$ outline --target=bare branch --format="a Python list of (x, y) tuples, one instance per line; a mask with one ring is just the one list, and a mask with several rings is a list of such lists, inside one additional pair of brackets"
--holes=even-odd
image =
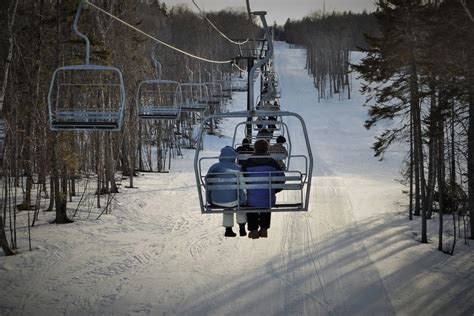
[(8, 53), (7, 58), (5, 63), (5, 67), (2, 84), (0, 92), (0, 112), (3, 107), (8, 82), (9, 72), (11, 61), (13, 57), (13, 48), (14, 44), (13, 33), (13, 28), (17, 9), (18, 5), (18, 0), (12, 2), (8, 11), (12, 13), (8, 17), (8, 22), (9, 44)]
[(466, 0), (460, 0), (460, 2), (466, 12), (466, 13), (471, 21), (474, 23), (474, 17), (469, 9), (467, 5)]

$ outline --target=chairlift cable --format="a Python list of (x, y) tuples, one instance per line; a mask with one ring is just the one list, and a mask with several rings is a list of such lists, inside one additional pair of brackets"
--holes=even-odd
[(219, 34), (230, 42), (237, 45), (242, 45), (248, 42), (250, 40), (248, 39), (247, 39), (242, 42), (238, 42), (231, 39), (227, 36), (214, 24), (209, 19), (206, 14), (198, 5), (195, 1), (196, 0), (192, 0), (193, 3), (201, 14), (202, 14), (204, 18)]
[(245, 70), (240, 67), (235, 63), (233, 63), (232, 66), (236, 67), (238, 70), (242, 72), (246, 72), (246, 70)]
[(167, 43), (162, 41), (151, 35), (135, 27), (103, 9), (92, 3), (87, 0), (84, 0), (86, 4), (87, 4), (101, 12), (123, 24), (149, 38), (156, 42), (176, 51), (193, 58), (203, 61), (211, 63), (220, 64), (225, 64), (232, 63), (232, 60), (227, 60), (221, 61), (213, 60), (197, 56), (185, 51), (175, 47)]

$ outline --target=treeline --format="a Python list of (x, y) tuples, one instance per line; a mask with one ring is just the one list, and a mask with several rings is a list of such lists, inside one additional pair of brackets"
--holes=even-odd
[[(365, 125), (369, 128), (384, 120), (394, 121), (393, 126), (379, 135), (374, 145), (376, 156), (382, 157), (385, 151), (396, 141), (408, 141), (410, 146), (405, 175), (409, 189), (409, 216), (421, 214), (421, 242), (428, 242), (427, 221), (436, 209), (439, 213), (440, 220), (438, 249), (452, 253), (456, 242), (456, 224), (461, 218), (465, 233), (469, 224), (465, 221), (470, 218), (470, 239), (474, 238), (474, 163), (474, 21), (474, 5), (473, 1), (453, 0), (416, 1), (389, 0), (378, 2), (378, 9), (375, 15), (379, 25), (380, 35), (367, 37), (370, 46), (366, 49), (367, 56), (357, 69), (368, 83), (362, 88), (366, 96), (370, 116)], [(454, 225), (454, 238), (447, 250), (442, 242), (446, 233), (442, 214), (449, 214)]]
[(325, 14), (319, 11), (298, 21), (292, 21), (288, 19), (279, 35), (284, 40), (291, 44), (297, 45), (301, 45), (307, 48), (307, 68), (309, 73), (313, 75), (315, 85), (318, 90), (318, 98), (331, 98), (337, 93), (341, 99), (345, 90), (347, 93), (347, 97), (350, 98), (350, 86), (349, 73), (350, 51), (358, 50), (367, 46), (367, 43), (364, 37), (364, 33), (375, 34), (377, 28), (377, 24), (373, 14), (369, 14), (366, 12), (359, 14), (349, 12)]
[[(162, 170), (179, 146), (176, 134), (178, 127), (165, 122), (154, 121), (142, 126), (138, 119), (135, 99), (137, 86), (142, 80), (157, 78), (157, 70), (150, 57), (152, 50), (156, 44), (146, 37), (112, 19), (88, 5), (83, 11), (79, 21), (79, 29), (91, 39), (91, 63), (117, 67), (122, 71), (126, 87), (126, 108), (124, 128), (121, 132), (51, 132), (48, 123), (47, 95), (53, 71), (63, 65), (83, 64), (85, 60), (85, 42), (70, 30), (79, 1), (51, 0), (7, 0), (0, 2), (0, 46), (7, 49), (0, 49), (0, 88), (1, 114), (7, 125), (3, 160), (1, 164), (2, 187), (2, 210), (0, 214), (0, 243), (6, 253), (16, 248), (16, 213), (22, 210), (35, 210), (34, 216), (38, 215), (40, 198), (48, 197), (50, 202), (47, 210), (56, 212), (56, 223), (66, 223), (70, 221), (67, 212), (68, 199), (77, 194), (74, 183), (83, 176), (97, 177), (96, 195), (117, 192), (116, 172), (121, 171), (132, 179), (136, 169)], [(238, 55), (238, 47), (225, 39), (207, 24), (203, 17), (184, 7), (168, 8), (158, 1), (100, 0), (93, 3), (138, 28), (178, 48), (202, 57), (215, 60), (228, 60)], [(155, 49), (156, 58), (162, 66), (162, 78), (184, 82), (217, 80), (230, 75), (233, 69), (230, 64), (218, 65), (210, 64), (187, 57), (159, 44)], [(259, 29), (255, 23), (249, 23), (246, 12), (229, 10), (208, 13), (208, 18), (231, 38), (248, 38), (252, 32), (258, 35)], [(146, 156), (152, 154), (151, 146), (156, 148), (158, 164), (145, 166)], [(189, 116), (180, 121), (181, 126), (190, 126), (196, 118)]]

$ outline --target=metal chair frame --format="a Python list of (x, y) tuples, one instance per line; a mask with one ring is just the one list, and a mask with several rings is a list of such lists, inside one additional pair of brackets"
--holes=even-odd
[[(169, 120), (175, 120), (179, 119), (183, 100), (181, 86), (179, 82), (171, 80), (154, 79), (152, 80), (145, 80), (139, 83), (137, 90), (136, 99), (137, 104), (138, 116), (140, 119)], [(156, 101), (150, 106), (146, 106), (143, 100), (143, 93), (151, 91), (160, 95), (167, 94), (172, 95), (173, 104), (158, 105)], [(145, 85), (156, 85), (158, 89), (152, 90), (144, 90)], [(159, 85), (168, 85), (176, 87), (173, 89), (161, 90)]]
[[(234, 112), (217, 114), (206, 117), (201, 124), (197, 140), (198, 141), (194, 159), (194, 166), (196, 182), (201, 210), (202, 213), (256, 212), (256, 209), (243, 206), (238, 206), (231, 208), (223, 208), (210, 205), (206, 199), (206, 192), (210, 190), (238, 189), (242, 188), (249, 189), (278, 189), (295, 191), (299, 189), (301, 198), (298, 203), (281, 203), (266, 209), (258, 209), (258, 212), (285, 212), (308, 211), (313, 165), (313, 159), (308, 135), (305, 123), (302, 117), (295, 113), (285, 111), (280, 112), (276, 115), (270, 111), (243, 111), (239, 112)], [(205, 180), (206, 176), (202, 173), (202, 167), (203, 161), (212, 160), (217, 161), (219, 157), (201, 157), (206, 124), (211, 120), (230, 118), (252, 118), (252, 120), (240, 123), (237, 125), (253, 124), (260, 123), (253, 119), (259, 116), (268, 116), (270, 115), (281, 117), (293, 117), (299, 120), (301, 125), (308, 153), (308, 155), (295, 155), (291, 154), (291, 140), (287, 132), (289, 149), (288, 162), (288, 170), (284, 171), (284, 179), (277, 179), (269, 175), (265, 180), (252, 177), (244, 180), (236, 180), (232, 183), (223, 184), (211, 184)], [(296, 159), (302, 159), (305, 161), (304, 166), (304, 170), (291, 170), (290, 161)], [(236, 126), (232, 145), (236, 146), (236, 132), (238, 127)], [(288, 128), (281, 118), (281, 125), (286, 129)], [(246, 155), (240, 155), (236, 158), (244, 160)], [(280, 183), (274, 183), (275, 181), (279, 182), (286, 181), (284, 184)], [(280, 157), (273, 157), (277, 159)]]
[[(207, 108), (207, 102), (203, 102), (203, 94), (202, 90), (204, 85), (204, 87), (207, 94), (207, 88), (205, 85), (198, 83), (182, 83), (181, 86), (183, 93), (184, 97), (184, 101), (180, 111), (185, 112), (204, 112)], [(190, 96), (188, 99), (188, 94)]]
[[(53, 73), (48, 94), (48, 103), (49, 123), (50, 129), (56, 131), (69, 130), (77, 130), (92, 131), (96, 130), (119, 131), (122, 127), (126, 98), (125, 87), (121, 71), (115, 67), (90, 64), (90, 42), (87, 36), (80, 32), (77, 27), (78, 21), (85, 2), (82, 0), (79, 4), (73, 24), (73, 31), (86, 42), (86, 60), (85, 64), (75, 65), (70, 65), (57, 68)], [(92, 99), (90, 106), (79, 108), (73, 104), (67, 107), (63, 107), (61, 101), (62, 93), (62, 89), (67, 86), (88, 87), (100, 86), (115, 87), (119, 88), (117, 97), (119, 98), (117, 106), (113, 107), (106, 107), (97, 103), (97, 98), (91, 93), (81, 95), (84, 97)], [(95, 82), (89, 83), (61, 83), (62, 75), (63, 72), (84, 72), (94, 74), (99, 78), (105, 73), (114, 74), (119, 81), (109, 83), (99, 83)], [(75, 97), (71, 96), (72, 103)]]

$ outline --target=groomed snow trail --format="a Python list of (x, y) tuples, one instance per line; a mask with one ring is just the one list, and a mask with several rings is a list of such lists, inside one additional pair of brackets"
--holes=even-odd
[[(99, 221), (85, 221), (63, 226), (49, 226), (34, 243), (41, 246), (34, 251), (2, 261), (2, 292), (11, 294), (0, 302), (0, 314), (49, 315), (103, 314), (200, 315), (339, 315), (345, 314), (390, 315), (395, 312), (377, 269), (364, 245), (364, 236), (357, 225), (356, 218), (372, 211), (382, 213), (393, 207), (390, 200), (401, 188), (390, 183), (397, 176), (399, 156), (383, 165), (377, 164), (370, 151), (373, 134), (364, 131), (360, 96), (350, 101), (325, 101), (317, 103), (317, 93), (304, 67), (305, 51), (301, 49), (290, 49), (286, 44), (276, 43), (276, 65), (282, 88), (282, 108), (302, 114), (308, 125), (315, 161), (313, 186), (309, 213), (274, 214), (268, 239), (224, 238), (220, 215), (200, 215), (192, 168), (193, 151), (185, 151), (185, 158), (174, 160), (171, 174), (144, 174), (136, 180), (137, 189), (122, 188), (112, 215), (106, 215)], [(224, 122), (223, 137), (211, 139), (211, 145), (217, 149), (231, 141), (228, 136), (233, 127)], [(378, 194), (381, 185), (388, 197), (367, 201), (368, 197)], [(242, 109), (243, 93), (234, 97), (234, 107)], [(293, 135), (295, 149), (304, 145), (299, 136)], [(27, 284), (17, 282), (18, 279), (29, 280)], [(57, 241), (51, 246), (50, 238)], [(49, 247), (41, 248), (43, 243)]]

